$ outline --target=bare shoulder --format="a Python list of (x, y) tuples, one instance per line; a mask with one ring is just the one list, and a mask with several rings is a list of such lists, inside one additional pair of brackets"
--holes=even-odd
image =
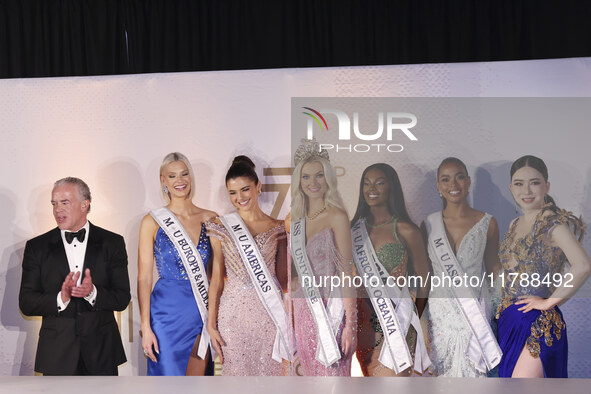
[(498, 233), (499, 232), (499, 228), (498, 223), (494, 216), (491, 215), (491, 216), (488, 228), (488, 232), (495, 231)]
[(346, 226), (349, 227), (349, 219), (347, 213), (343, 209), (332, 206), (327, 207), (327, 212), (329, 216), (329, 220), (331, 227), (335, 228), (335, 226), (338, 227)]
[(411, 248), (415, 247), (420, 247), (424, 248), (425, 237), (419, 228), (415, 224), (400, 220), (397, 224), (397, 231), (399, 236), (401, 240), (407, 247)]
[(482, 218), (487, 214), (484, 212), (473, 208), (471, 216), (472, 216), (475, 222), (482, 220)]
[(549, 230), (549, 232), (548, 232), (551, 237), (555, 238), (556, 236), (561, 237), (573, 235), (573, 233), (571, 229), (567, 223), (559, 223), (561, 222), (553, 224), (553, 225)]
[(422, 237), (421, 233), (418, 227), (415, 225), (411, 223), (404, 221), (401, 220), (397, 222), (397, 231), (399, 235), (408, 240), (408, 239), (412, 239), (414, 237)]
[(160, 227), (153, 217), (149, 214), (146, 214), (142, 219), (140, 226), (139, 235), (140, 244), (147, 241), (149, 239), (155, 240), (159, 227)]
[(152, 216), (150, 214), (146, 214), (142, 219), (141, 223), (140, 224), (140, 229), (143, 230), (157, 229), (159, 226)]
[(550, 238), (550, 242), (552, 246), (559, 247), (564, 250), (575, 245), (580, 245), (580, 244), (572, 230), (567, 223), (557, 223), (550, 229), (548, 234)]

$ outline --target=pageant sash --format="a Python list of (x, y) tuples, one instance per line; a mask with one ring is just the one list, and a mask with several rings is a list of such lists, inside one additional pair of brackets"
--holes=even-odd
[(330, 297), (328, 303), (328, 311), (325, 307), (318, 287), (314, 285), (314, 275), (306, 252), (305, 243), (305, 219), (302, 218), (291, 223), (291, 230), (290, 234), (291, 238), (292, 259), (296, 268), (305, 297), (316, 327), (318, 342), (316, 354), (316, 360), (326, 367), (330, 366), (341, 358), (341, 355), (335, 334), (339, 327), (343, 317), (344, 311), (344, 304), (341, 297)]
[[(410, 313), (401, 309), (396, 310), (382, 279), (376, 263), (378, 260), (368, 235), (364, 220), (360, 220), (352, 227), (353, 245), (353, 255), (359, 274), (364, 276), (365, 287), (384, 334), (385, 344), (382, 348), (378, 360), (385, 366), (399, 373), (413, 365), (412, 358), (405, 339), (408, 326), (403, 327), (398, 318), (398, 312), (410, 325)], [(401, 307), (401, 299), (397, 306)]]
[[(200, 341), (198, 348), (198, 356), (203, 359), (205, 358), (208, 346), (210, 343), (210, 337), (205, 327), (207, 327), (208, 307), (208, 293), (209, 283), (204, 264), (196, 247), (179, 220), (168, 208), (164, 207), (151, 211), (150, 214), (166, 234), (177, 250), (189, 279), (195, 300), (196, 301), (203, 325)], [(212, 356), (214, 356), (213, 347), (212, 349)]]
[[(409, 326), (413, 326), (417, 334), (417, 344), (415, 350), (414, 370), (422, 374), (431, 364), (424, 337), (420, 319), (415, 310), (413, 301), (407, 286), (400, 288), (395, 285), (393, 286), (386, 286), (386, 292), (391, 301), (396, 307), (396, 315), (405, 339), (408, 331)], [(358, 270), (370, 276), (377, 274), (381, 279), (382, 284), (386, 284), (390, 275), (378, 258), (366, 228), (364, 219), (360, 219), (352, 228), (353, 234), (353, 246), (354, 254), (359, 257), (355, 261)], [(394, 367), (394, 361), (393, 354), (405, 354), (403, 353), (395, 353), (401, 350), (395, 348), (388, 342), (386, 342), (387, 346), (382, 347), (378, 360), (387, 367), (399, 373)], [(375, 306), (373, 297), (371, 299), (375, 311), (379, 318), (383, 317), (380, 309), (381, 305)], [(380, 321), (380, 325), (386, 328), (387, 322)], [(369, 295), (370, 289), (366, 288)], [(375, 271), (372, 269), (375, 263)], [(408, 348), (405, 340), (404, 345)]]
[[(476, 369), (485, 373), (500, 363), (502, 352), (496, 340), (479, 302), (471, 289), (461, 287), (462, 295), (459, 288), (452, 285), (451, 289), (454, 295), (454, 299), (472, 332), (466, 355), (474, 364)], [(452, 280), (456, 277), (465, 277), (465, 273), (453, 253), (446, 235), (442, 214), (441, 210), (428, 216), (426, 223), (428, 234), (428, 247), (435, 260), (432, 264), (438, 264), (442, 272), (446, 273)], [(467, 292), (473, 296), (470, 297), (461, 297)]]
[(282, 362), (282, 359), (291, 360), (293, 354), (290, 348), (291, 340), (289, 325), (289, 318), (283, 302), (282, 292), (277, 285), (274, 277), (269, 271), (263, 258), (261, 253), (248, 229), (237, 212), (220, 216), (220, 220), (227, 229), (239, 252), (245, 267), (257, 292), (259, 298), (277, 328), (272, 357), (276, 362)]

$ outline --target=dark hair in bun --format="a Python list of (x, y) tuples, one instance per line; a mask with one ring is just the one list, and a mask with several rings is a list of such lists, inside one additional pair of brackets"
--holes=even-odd
[(530, 167), (536, 170), (542, 174), (545, 181), (548, 182), (548, 170), (546, 165), (543, 160), (537, 157), (530, 155), (525, 155), (516, 160), (512, 165), (510, 170), (510, 174), (511, 178), (512, 178), (516, 171), (524, 167)]
[(230, 167), (227, 172), (225, 179), (226, 183), (231, 179), (234, 179), (240, 177), (246, 177), (253, 181), (256, 184), (260, 183), (258, 177), (255, 171), (255, 165), (252, 160), (248, 157), (244, 155), (239, 155), (234, 158)]
[[(464, 170), (466, 174), (466, 176), (469, 176), (467, 168), (464, 162), (458, 158), (454, 157), (446, 157), (440, 164), (437, 170), (437, 182), (439, 182), (439, 177), (441, 170), (445, 165), (450, 164), (454, 164), (458, 166)], [(447, 205), (447, 200), (443, 197), (441, 197), (442, 202), (443, 204), (443, 208), (445, 209)]]
[(465, 172), (467, 176), (468, 174), (469, 176), (467, 168), (464, 162), (461, 160), (455, 157), (446, 157), (440, 164), (437, 170), (437, 178), (442, 168), (442, 167), (448, 164), (455, 164), (462, 168)]
[[(516, 160), (512, 165), (510, 169), (510, 175), (511, 179), (518, 170), (524, 167), (529, 167), (534, 169), (541, 173), (545, 181), (548, 182), (548, 170), (546, 165), (543, 160), (535, 156), (531, 155), (525, 155)], [(547, 205), (549, 203), (556, 207), (554, 199), (550, 195), (546, 194), (544, 197), (544, 201)]]
[[(560, 219), (559, 223), (566, 223), (577, 238), (579, 242), (581, 242), (585, 233), (585, 225), (581, 217), (577, 218), (570, 212), (568, 212), (559, 208), (554, 200), (550, 195), (546, 194), (544, 197), (545, 208), (549, 209), (557, 215)], [(542, 159), (532, 155), (525, 155), (516, 160), (511, 166), (510, 171), (511, 181), (517, 171), (525, 167), (529, 167), (538, 171), (547, 183), (548, 181), (548, 169), (545, 163)]]

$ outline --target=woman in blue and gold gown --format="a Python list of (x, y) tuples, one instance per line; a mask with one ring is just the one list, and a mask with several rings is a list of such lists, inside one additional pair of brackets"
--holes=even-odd
[[(185, 268), (176, 247), (153, 217), (149, 214), (143, 218), (140, 226), (138, 260), (138, 297), (140, 309), (143, 354), (148, 358), (148, 375), (204, 375), (209, 359), (209, 353), (203, 360), (197, 356), (197, 349), (203, 326), (200, 312)], [(184, 155), (177, 152), (166, 155), (160, 168), (160, 177), (162, 193), (168, 203), (166, 207), (176, 217), (196, 248), (205, 266), (210, 259), (211, 247), (203, 223), (217, 215), (213, 212), (195, 206), (192, 202), (194, 179), (190, 163)], [(159, 278), (152, 290), (153, 263), (156, 263)]]
[[(504, 269), (502, 299), (497, 312), (499, 342), (503, 355), (499, 368), (499, 377), (549, 377), (568, 378), (567, 367), (568, 344), (566, 325), (558, 305), (566, 301), (584, 282), (591, 271), (591, 260), (580, 244), (584, 231), (584, 223), (569, 212), (558, 208), (549, 194), (548, 169), (542, 159), (532, 156), (523, 156), (514, 162), (511, 168), (511, 192), (516, 202), (523, 211), (523, 215), (513, 221), (501, 244), (500, 259)], [(562, 275), (567, 258), (570, 265), (569, 273)]]
[[(390, 276), (397, 278), (411, 272), (426, 278), (429, 271), (425, 244), (419, 229), (411, 220), (407, 211), (399, 178), (395, 170), (389, 164), (377, 163), (366, 168), (361, 176), (358, 207), (351, 224), (355, 225), (359, 219), (365, 219), (366, 228), (378, 258)], [(359, 331), (356, 355), (365, 376), (397, 376), (395, 372), (380, 363), (378, 359), (385, 339), (382, 328), (369, 298), (361, 298), (358, 303), (359, 311)], [(406, 335), (407, 345), (414, 362), (416, 357), (424, 357), (416, 354), (418, 340), (423, 341), (421, 328), (418, 332), (411, 324)], [(430, 363), (424, 352), (425, 359), (415, 363), (415, 367), (410, 367), (400, 372), (398, 376), (411, 376), (413, 372), (422, 373)], [(422, 313), (426, 303), (427, 289), (418, 287), (415, 312)]]

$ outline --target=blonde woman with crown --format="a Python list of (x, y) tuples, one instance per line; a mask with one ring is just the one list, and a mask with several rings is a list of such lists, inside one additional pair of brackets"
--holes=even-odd
[(327, 286), (316, 286), (322, 278), (349, 277), (354, 273), (352, 262), (352, 244), (348, 217), (343, 205), (342, 199), (337, 189), (337, 181), (335, 172), (329, 161), (328, 152), (320, 149), (316, 141), (306, 141), (297, 150), (294, 157), (295, 169), (292, 178), (292, 208), (291, 215), (287, 220), (291, 225), (290, 239), (293, 264), (298, 273), (299, 284), (293, 294), (294, 328), (300, 364), (295, 373), (307, 376), (350, 376), (351, 359), (356, 347), (357, 312), (356, 307), (356, 300), (350, 291), (340, 292)]

